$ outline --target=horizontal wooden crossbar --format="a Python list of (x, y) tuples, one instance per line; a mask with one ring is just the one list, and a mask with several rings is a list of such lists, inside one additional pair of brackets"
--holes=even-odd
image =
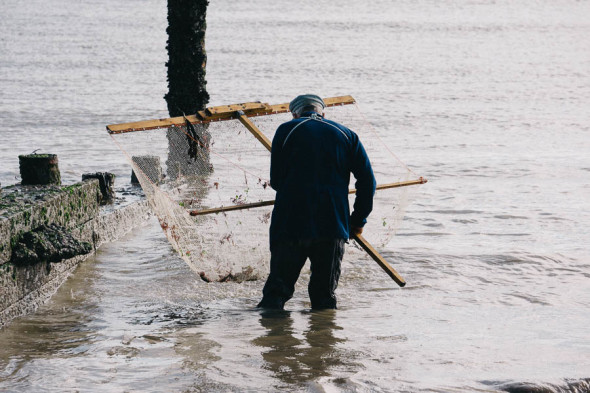
[[(108, 125), (106, 130), (111, 134), (116, 134), (176, 126), (185, 125), (185, 119), (194, 124), (236, 119), (236, 111), (242, 111), (246, 116), (250, 117), (268, 115), (289, 112), (289, 103), (274, 105), (258, 102), (249, 102), (247, 103), (210, 107), (196, 114), (171, 118), (157, 119), (127, 123)], [(328, 107), (352, 104), (356, 102), (351, 95), (344, 96), (324, 98), (324, 102)]]
[[(224, 212), (248, 209), (274, 205), (275, 201), (273, 200), (266, 201), (263, 201), (245, 204), (237, 205), (223, 206), (215, 208), (211, 208), (198, 210), (189, 211), (191, 216), (196, 216), (221, 213)], [(377, 185), (376, 190), (379, 190), (395, 188), (421, 184), (425, 184), (428, 180), (420, 176), (420, 179), (392, 183), (388, 183)], [(351, 194), (356, 194), (356, 189), (350, 189), (348, 193)]]

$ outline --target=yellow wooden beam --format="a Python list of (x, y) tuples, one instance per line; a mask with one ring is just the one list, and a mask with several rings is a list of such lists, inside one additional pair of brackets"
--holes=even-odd
[[(246, 103), (210, 107), (193, 115), (185, 116), (193, 124), (235, 119), (235, 112), (241, 110), (246, 116), (251, 117), (268, 115), (289, 112), (289, 103), (273, 105), (257, 102), (250, 102)], [(181, 116), (177, 117), (158, 119), (108, 125), (106, 130), (111, 134), (115, 134), (176, 126), (181, 126), (185, 124), (185, 117)], [(347, 96), (329, 97), (324, 99), (327, 107), (355, 104), (355, 99), (349, 95)]]
[(220, 116), (226, 114), (232, 114), (237, 111), (267, 110), (271, 107), (267, 104), (258, 102), (249, 102), (247, 103), (238, 104), (210, 107), (206, 108), (205, 112), (208, 117)]

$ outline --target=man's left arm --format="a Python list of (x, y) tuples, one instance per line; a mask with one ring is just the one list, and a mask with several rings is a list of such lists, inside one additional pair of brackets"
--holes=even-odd
[(352, 213), (350, 219), (350, 223), (351, 231), (358, 233), (362, 232), (362, 227), (366, 224), (366, 220), (373, 208), (373, 199), (376, 187), (376, 182), (369, 158), (364, 148), (357, 135), (353, 133), (352, 148), (352, 165), (351, 170), (356, 180), (355, 185), (356, 191), (356, 195)]

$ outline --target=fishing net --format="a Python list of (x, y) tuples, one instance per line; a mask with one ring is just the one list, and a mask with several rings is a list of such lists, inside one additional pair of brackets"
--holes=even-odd
[[(269, 184), (270, 153), (244, 126), (238, 119), (191, 124), (187, 122), (169, 127), (156, 128), (133, 132), (110, 134), (127, 157), (169, 241), (189, 267), (206, 281), (247, 280), (262, 278), (267, 275), (270, 255), (268, 236), (272, 206), (267, 206), (206, 214), (191, 215), (221, 208), (236, 207), (275, 199), (275, 193)], [(396, 157), (391, 149), (393, 139), (387, 135), (380, 135), (364, 118), (356, 105), (326, 107), (326, 117), (342, 123), (358, 134), (371, 160), (378, 184), (393, 183), (418, 178), (415, 174)], [(398, 228), (412, 187), (377, 190), (374, 202), (374, 209), (365, 228), (364, 235), (375, 247), (386, 247)], [(289, 112), (250, 117), (257, 128), (271, 140), (278, 126), (292, 118)], [(350, 204), (354, 203), (354, 194), (350, 194)], [(348, 251), (349, 257), (354, 257), (354, 252)], [(350, 188), (354, 188), (353, 176)]]

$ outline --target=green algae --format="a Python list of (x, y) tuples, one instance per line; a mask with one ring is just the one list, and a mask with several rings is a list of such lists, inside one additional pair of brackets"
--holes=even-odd
[(43, 225), (31, 231), (23, 233), (18, 239), (17, 243), (13, 250), (11, 261), (14, 265), (21, 266), (28, 266), (45, 262), (57, 262), (77, 256), (87, 254), (92, 251), (92, 244), (85, 242), (81, 242), (72, 237), (71, 233), (63, 227), (53, 224), (49, 225)]
[(56, 157), (56, 155), (54, 154), (31, 154), (27, 155), (20, 155), (17, 157), (22, 158), (49, 158)]

